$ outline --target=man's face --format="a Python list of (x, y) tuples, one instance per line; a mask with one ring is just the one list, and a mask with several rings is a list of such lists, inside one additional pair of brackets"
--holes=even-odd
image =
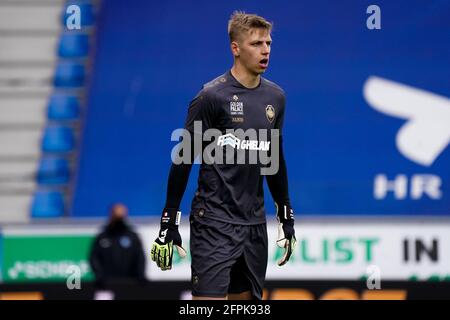
[(111, 211), (110, 216), (111, 221), (124, 220), (126, 217), (127, 219), (128, 211), (127, 207), (121, 204), (116, 204), (112, 207)]
[(247, 70), (256, 75), (264, 73), (268, 66), (271, 47), (272, 40), (269, 31), (264, 29), (254, 28), (256, 29), (251, 29), (247, 32), (241, 35), (239, 41), (236, 42), (237, 46), (232, 47), (234, 55), (238, 55), (241, 63)]

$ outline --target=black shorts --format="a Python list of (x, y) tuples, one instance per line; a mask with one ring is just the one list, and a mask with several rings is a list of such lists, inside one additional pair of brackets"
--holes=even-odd
[(191, 213), (190, 220), (190, 249), (192, 260), (191, 266), (192, 296), (223, 297), (230, 293), (239, 293), (250, 290), (255, 299), (262, 299), (265, 278), (268, 260), (267, 231), (266, 224), (248, 225), (239, 225), (215, 220), (208, 218), (206, 212), (203, 216), (196, 211)]

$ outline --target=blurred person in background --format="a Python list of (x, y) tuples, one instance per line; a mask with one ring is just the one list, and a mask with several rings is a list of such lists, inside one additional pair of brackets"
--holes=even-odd
[(96, 237), (93, 243), (90, 254), (90, 265), (95, 275), (96, 284), (100, 287), (112, 282), (132, 282), (145, 283), (145, 258), (141, 240), (138, 235), (127, 222), (128, 210), (126, 206), (119, 203), (112, 205), (109, 211), (110, 213), (108, 222), (101, 232)]

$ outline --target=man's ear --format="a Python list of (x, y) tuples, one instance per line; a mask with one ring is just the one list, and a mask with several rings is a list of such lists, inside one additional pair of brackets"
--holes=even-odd
[(239, 57), (240, 53), (239, 45), (236, 41), (232, 41), (234, 42), (231, 42), (230, 47), (231, 45), (231, 49), (233, 56), (238, 57)]

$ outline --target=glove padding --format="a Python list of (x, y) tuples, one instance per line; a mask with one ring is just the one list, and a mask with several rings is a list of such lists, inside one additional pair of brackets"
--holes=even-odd
[(286, 205), (288, 204), (278, 206), (278, 204), (275, 204), (277, 209), (278, 233), (277, 245), (281, 248), (285, 249), (284, 253), (280, 260), (276, 263), (280, 266), (283, 266), (290, 258), (295, 248), (296, 244), (296, 240), (294, 226), (294, 214), (293, 210), (290, 205)]
[(173, 248), (175, 246), (180, 257), (182, 258), (186, 257), (186, 250), (182, 246), (182, 239), (178, 229), (181, 212), (175, 209), (164, 209), (161, 221), (161, 226), (158, 238), (156, 238), (152, 246), (151, 255), (152, 260), (156, 262), (157, 266), (163, 271), (172, 269)]

